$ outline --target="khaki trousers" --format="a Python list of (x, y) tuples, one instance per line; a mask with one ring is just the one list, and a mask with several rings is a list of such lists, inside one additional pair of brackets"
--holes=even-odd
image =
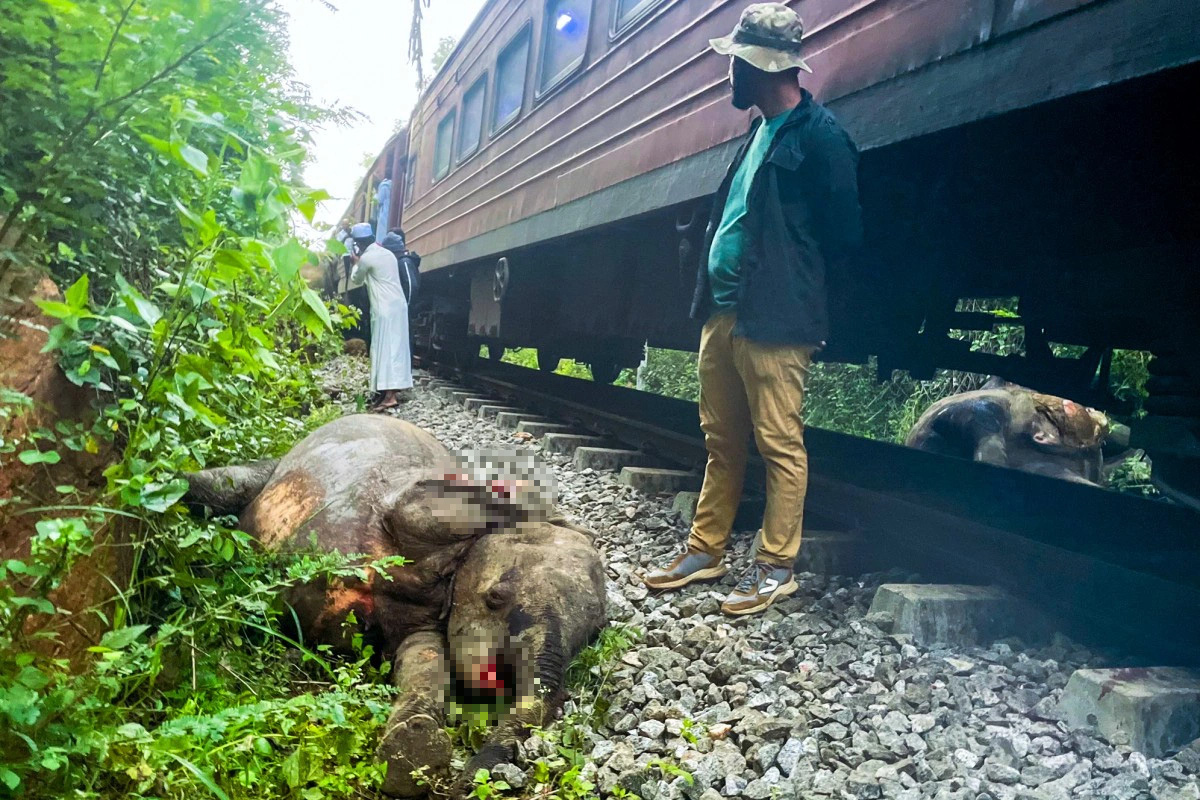
[(802, 415), (804, 384), (815, 347), (760, 344), (733, 335), (736, 314), (729, 312), (716, 315), (707, 322), (702, 331), (698, 365), (700, 386), (699, 415), (708, 453), (707, 465), (688, 547), (712, 555), (723, 555), (742, 492), (751, 432), (766, 466), (766, 508), (758, 560), (790, 568), (799, 552), (808, 470)]

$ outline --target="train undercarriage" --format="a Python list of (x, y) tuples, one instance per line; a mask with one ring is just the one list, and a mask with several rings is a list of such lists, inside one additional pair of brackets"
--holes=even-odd
[[(1146, 418), (1135, 420), (1133, 444), (1154, 453), (1157, 472), (1197, 497), (1200, 453), (1200, 308), (1200, 161), (1180, 103), (1200, 91), (1200, 66), (1192, 65), (1074, 95), (863, 153), (859, 177), (869, 245), (855, 272), (830, 287), (834, 336), (822, 359), (859, 363), (875, 356), (880, 379), (899, 369), (926, 379), (939, 367), (998, 376), (1120, 415), (1134, 410), (1111, 392), (1108, 378), (1115, 349), (1153, 352)], [(696, 350), (700, 325), (687, 318), (710, 200), (699, 198), (525, 247), (516, 242), (496, 255), (427, 273), (417, 327), (418, 345), (475, 356), (481, 344), (538, 348), (541, 368), (553, 369), (561, 356), (588, 362), (601, 381), (641, 361), (644, 345)], [(960, 332), (992, 329), (997, 323), (1024, 328), (1024, 351), (1006, 357), (972, 351)], [(962, 310), (964, 299), (1017, 298), (1017, 317)]]

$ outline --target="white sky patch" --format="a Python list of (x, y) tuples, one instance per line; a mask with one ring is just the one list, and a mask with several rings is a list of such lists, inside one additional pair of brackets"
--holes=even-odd
[[(320, 205), (315, 219), (317, 231), (299, 230), (303, 239), (322, 240), (344, 210), (364, 171), (362, 164), (366, 153), (377, 154), (391, 135), (397, 120), (409, 118), (417, 101), (416, 72), (407, 59), (412, 0), (331, 0), (336, 12), (319, 0), (290, 0), (285, 4), (289, 14), (290, 57), (297, 79), (311, 88), (314, 101), (321, 104), (348, 106), (365, 116), (349, 126), (327, 128), (316, 133), (305, 177), (311, 187), (324, 189), (334, 197)], [(483, 5), (485, 0), (433, 0), (422, 18), (426, 76), (431, 75), (430, 61), (438, 41), (445, 36), (460, 38)]]

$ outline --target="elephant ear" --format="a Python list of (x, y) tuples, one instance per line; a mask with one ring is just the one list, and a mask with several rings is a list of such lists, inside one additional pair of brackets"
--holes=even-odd
[(1034, 443), (1046, 447), (1056, 447), (1061, 446), (1062, 442), (1060, 433), (1057, 428), (1040, 417), (1038, 417), (1033, 427), (1032, 436)]

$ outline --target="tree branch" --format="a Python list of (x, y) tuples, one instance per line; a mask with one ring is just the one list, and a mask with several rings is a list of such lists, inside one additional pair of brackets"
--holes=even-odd
[(177, 59), (166, 66), (156, 74), (134, 88), (119, 96), (106, 101), (94, 109), (96, 113), (109, 107), (133, 98), (155, 84), (161, 81), (211, 44), (242, 23), (246, 22), (246, 18), (239, 18), (235, 17), (232, 21), (186, 51)]
[(99, 91), (105, 71), (119, 35), (120, 31), (127, 20), (133, 8), (136, 4), (138, 0), (131, 0), (128, 6), (126, 6), (116, 26), (110, 39), (104, 56), (98, 69), (95, 83), (93, 87), (93, 91)]
[(417, 82), (419, 91), (424, 89), (423, 58), (423, 41), (422, 30), (423, 8), (428, 8), (430, 0), (413, 0), (413, 14), (410, 30), (409, 57), (410, 63), (415, 64), (417, 71)]
[[(181, 56), (145, 81), (121, 95), (91, 107), (80, 122), (73, 126), (73, 132), (64, 139), (57, 151), (41, 164), (34, 176), (28, 183), (30, 187), (26, 192), (19, 193), (8, 216), (0, 226), (0, 241), (6, 235), (20, 213), (36, 195), (38, 187), (43, 186), (52, 169), (63, 156), (69, 152), (76, 141), (101, 111), (132, 99), (171, 74), (198, 53), (239, 25), (248, 21), (249, 17), (235, 17), (232, 21), (184, 52)], [(257, 9), (263, 8), (266, 3), (259, 3)]]

